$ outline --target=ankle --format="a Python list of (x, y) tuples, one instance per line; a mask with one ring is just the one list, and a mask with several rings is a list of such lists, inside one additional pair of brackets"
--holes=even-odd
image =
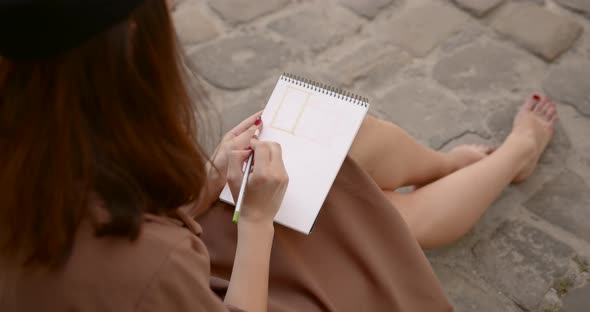
[(535, 140), (531, 136), (514, 133), (511, 133), (507, 138), (500, 148), (501, 149), (508, 152), (512, 154), (512, 156), (516, 163), (523, 167), (527, 166), (531, 161), (535, 159), (535, 155), (537, 154), (537, 146)]

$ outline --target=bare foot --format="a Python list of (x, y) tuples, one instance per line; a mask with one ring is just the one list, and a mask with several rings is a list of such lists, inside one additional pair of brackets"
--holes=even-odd
[(516, 136), (534, 143), (534, 148), (529, 160), (512, 182), (518, 183), (527, 179), (533, 172), (542, 154), (553, 136), (555, 124), (558, 116), (555, 106), (551, 100), (546, 96), (532, 95), (525, 102), (515, 117), (511, 136)]
[(447, 153), (451, 160), (453, 171), (466, 167), (484, 158), (492, 153), (496, 149), (483, 145), (459, 145)]

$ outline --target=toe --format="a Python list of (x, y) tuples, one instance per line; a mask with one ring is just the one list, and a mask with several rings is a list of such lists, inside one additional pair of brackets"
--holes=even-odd
[(556, 108), (553, 102), (550, 102), (547, 106), (544, 112), (545, 117), (548, 119), (550, 119), (551, 115), (556, 114)]
[(547, 106), (550, 101), (548, 97), (544, 95), (535, 107), (534, 111), (538, 113), (543, 114), (543, 112)]
[(554, 109), (554, 106), (552, 102), (548, 102), (544, 107), (541, 112), (542, 116), (543, 115), (546, 119)]
[(557, 113), (556, 113), (555, 109), (551, 109), (551, 110), (547, 112), (545, 116), (544, 116), (547, 121), (551, 121), (554, 117), (557, 117)]
[(549, 119), (550, 120), (548, 120), (551, 126), (554, 127), (558, 119), (558, 114), (556, 113), (552, 115)]
[(539, 95), (535, 94), (534, 94), (528, 97), (527, 97), (527, 98), (523, 106), (523, 109), (530, 111), (534, 110), (534, 109), (536, 105), (540, 100), (541, 99)]
[(554, 118), (557, 119), (558, 119), (559, 114), (556, 107), (555, 106), (554, 104), (553, 107), (550, 113), (549, 118), (550, 120)]

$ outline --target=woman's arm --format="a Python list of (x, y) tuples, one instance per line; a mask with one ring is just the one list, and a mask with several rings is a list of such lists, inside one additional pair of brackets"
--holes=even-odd
[[(281, 147), (277, 143), (261, 142), (253, 138), (249, 144), (254, 152), (254, 167), (247, 183), (238, 229), (238, 241), (230, 285), (225, 299), (226, 303), (251, 312), (267, 311), (268, 301), (268, 286), (270, 257), (274, 233), (273, 220), (282, 202), (288, 183), (288, 177), (282, 159)], [(238, 194), (243, 175), (242, 170), (243, 163), (250, 155), (252, 151), (234, 151), (229, 162), (228, 180), (233, 195)]]
[(273, 224), (254, 224), (242, 219), (238, 227), (238, 241), (232, 274), (228, 291), (225, 298), (225, 303), (238, 307), (247, 311), (267, 311), (268, 299), (268, 288), (270, 256), (274, 232)]

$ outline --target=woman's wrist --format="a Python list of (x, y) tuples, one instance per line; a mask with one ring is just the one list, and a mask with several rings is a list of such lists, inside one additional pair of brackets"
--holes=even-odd
[(274, 233), (274, 227), (272, 221), (268, 222), (255, 222), (246, 218), (240, 218), (238, 225), (238, 241), (234, 263), (228, 290), (224, 300), (228, 304), (241, 308), (247, 311), (266, 311), (268, 303), (268, 289), (269, 271), (271, 252)]
[(248, 236), (261, 236), (274, 237), (274, 224), (272, 220), (266, 221), (255, 220), (250, 220), (247, 218), (240, 218), (238, 225), (238, 235), (244, 234)]

